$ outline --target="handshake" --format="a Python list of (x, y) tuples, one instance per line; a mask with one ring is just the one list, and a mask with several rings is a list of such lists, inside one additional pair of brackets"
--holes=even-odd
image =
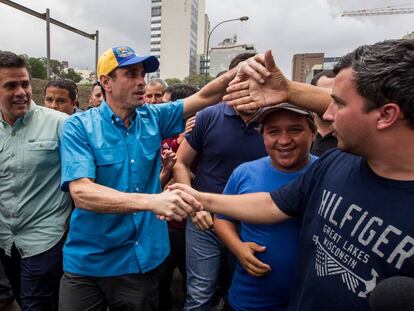
[(148, 204), (148, 209), (157, 215), (159, 219), (171, 221), (169, 220), (181, 221), (188, 216), (194, 216), (196, 212), (200, 211), (204, 209), (202, 202), (203, 194), (186, 185), (177, 183), (168, 187), (168, 190), (158, 194), (151, 195)]

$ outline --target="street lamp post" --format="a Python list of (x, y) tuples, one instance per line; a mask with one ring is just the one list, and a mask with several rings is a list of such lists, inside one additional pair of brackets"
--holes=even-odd
[(222, 21), (214, 26), (210, 32), (209, 32), (207, 40), (205, 61), (205, 84), (207, 84), (208, 76), (207, 64), (209, 64), (209, 44), (211, 35), (216, 28), (222, 24), (227, 22), (238, 21), (246, 21), (250, 18), (247, 16), (243, 16), (241, 17)]

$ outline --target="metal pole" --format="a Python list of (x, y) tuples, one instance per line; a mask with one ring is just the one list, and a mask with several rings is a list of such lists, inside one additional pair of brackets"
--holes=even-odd
[(208, 35), (206, 51), (205, 68), (205, 74), (204, 81), (205, 79), (205, 84), (207, 84), (208, 76), (207, 63), (209, 64), (208, 67), (210, 67), (210, 63), (208, 59), (209, 57), (209, 44), (211, 35), (216, 28), (220, 25), (227, 22), (238, 21), (246, 21), (250, 18), (247, 16), (241, 16), (243, 17), (233, 19), (225, 20), (215, 25), (209, 33)]
[(46, 42), (47, 48), (46, 46), (47, 52), (47, 59), (46, 63), (47, 71), (47, 79), (49, 80), (51, 77), (51, 72), (50, 59), (51, 55), (50, 48), (50, 10), (48, 7), (46, 10)]
[(97, 67), (99, 55), (99, 32), (100, 31), (96, 30), (95, 37), (95, 71), (97, 80), (99, 80), (99, 77), (97, 75)]

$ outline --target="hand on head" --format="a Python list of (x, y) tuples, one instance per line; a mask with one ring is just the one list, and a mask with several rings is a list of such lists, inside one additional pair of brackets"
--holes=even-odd
[(230, 83), (227, 89), (228, 94), (222, 98), (232, 106), (237, 106), (239, 110), (243, 110), (256, 109), (262, 107), (269, 106), (288, 101), (289, 95), (289, 82), (274, 62), (270, 49), (263, 54), (257, 55), (245, 61), (240, 64), (235, 78)]

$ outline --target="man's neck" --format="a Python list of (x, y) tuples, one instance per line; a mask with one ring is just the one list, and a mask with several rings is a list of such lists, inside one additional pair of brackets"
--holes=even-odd
[(0, 111), (0, 112), (2, 115), (3, 120), (8, 124), (11, 126), (13, 126), (17, 119), (13, 118), (9, 118), (7, 115)]
[(393, 137), (385, 138), (378, 143), (378, 148), (368, 156), (366, 158), (369, 166), (376, 174), (382, 177), (394, 180), (407, 181), (414, 181), (414, 144), (412, 143), (414, 140), (414, 131), (408, 129), (404, 133), (400, 133), (398, 136), (394, 135)]
[(128, 109), (124, 108), (120, 108), (119, 106), (112, 104), (111, 105), (108, 101), (108, 104), (113, 112), (122, 120), (126, 128), (127, 127), (128, 128), (129, 127), (131, 118), (135, 110), (135, 108), (130, 108)]

